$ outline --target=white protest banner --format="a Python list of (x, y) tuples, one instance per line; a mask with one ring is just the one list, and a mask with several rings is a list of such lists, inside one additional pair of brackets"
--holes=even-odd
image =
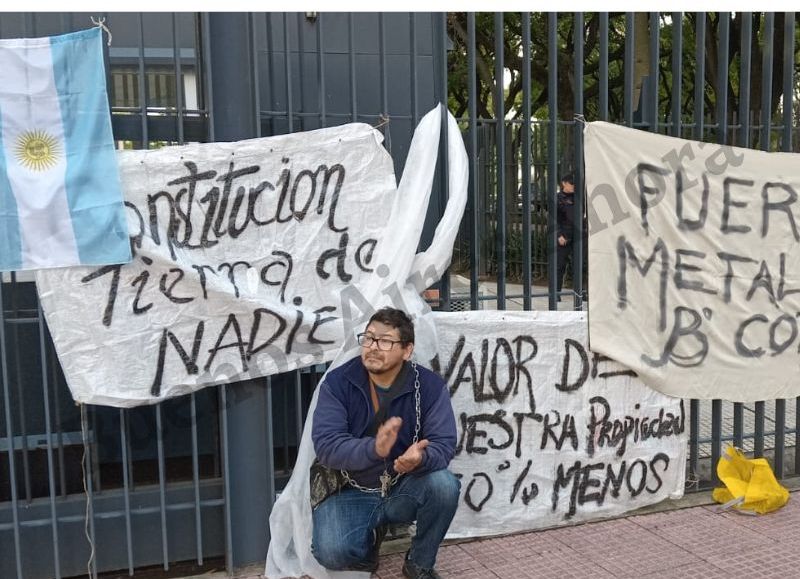
[(440, 354), (433, 366), (444, 378), (450, 390), (458, 428), (458, 447), (450, 467), (462, 480), (461, 502), (447, 536), (451, 537), (485, 536), (553, 526), (616, 515), (683, 494), (688, 433), (684, 402), (647, 388), (632, 372), (588, 350), (586, 314), (581, 312), (514, 312), (495, 311), (435, 314)]
[(797, 155), (749, 150), (672, 138), (603, 123), (589, 123), (584, 131), (589, 239), (589, 294), (590, 344), (593, 349), (635, 370), (646, 384), (673, 396), (746, 402), (800, 396), (796, 374), (800, 344), (797, 318), (800, 312), (800, 233), (798, 229), (800, 178)]
[(366, 124), (358, 124), (233, 143), (215, 143), (120, 153), (119, 160), (134, 258), (131, 264), (37, 272), (38, 292), (67, 382), (76, 401), (124, 407), (156, 402), (210, 385), (263, 376), (331, 360), (347, 338), (355, 340), (345, 324), (354, 323), (409, 284), (420, 291), (435, 281), (449, 263), (453, 241), (466, 200), (466, 156), (457, 123), (448, 115), (450, 200), (429, 250), (420, 256), (415, 256), (430, 195), (441, 128), (441, 109), (437, 107), (422, 119), (414, 135), (400, 186), (396, 184), (391, 158), (381, 145), (381, 134)]
[[(449, 468), (461, 478), (460, 505), (448, 532), (449, 538), (487, 536), (560, 525), (615, 515), (683, 494), (688, 436), (684, 401), (663, 395), (643, 385), (630, 370), (587, 350), (587, 320), (584, 312), (532, 312), (476, 311), (468, 312), (430, 312), (415, 320), (417, 335), (434, 330), (438, 349), (428, 353), (415, 348), (415, 359), (442, 374), (450, 390), (458, 431), (457, 452)], [(274, 506), (270, 519), (271, 539), (266, 567), (266, 577), (368, 577), (364, 574), (330, 572), (321, 567), (310, 551), (312, 526), (308, 470), (315, 456), (310, 436), (318, 390), (314, 392), (293, 475)], [(356, 349), (336, 356), (339, 363), (359, 354)]]

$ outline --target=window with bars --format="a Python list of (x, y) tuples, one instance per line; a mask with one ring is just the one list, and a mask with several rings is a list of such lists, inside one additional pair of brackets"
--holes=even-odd
[[(148, 66), (145, 75), (146, 104), (148, 108), (177, 109), (179, 105), (176, 81), (176, 69), (171, 66)], [(138, 66), (112, 66), (111, 77), (110, 105), (116, 109), (139, 109), (143, 104), (140, 97), (140, 70)], [(181, 76), (183, 95), (183, 108), (190, 110), (197, 109), (197, 90), (195, 72), (190, 69), (181, 70)]]

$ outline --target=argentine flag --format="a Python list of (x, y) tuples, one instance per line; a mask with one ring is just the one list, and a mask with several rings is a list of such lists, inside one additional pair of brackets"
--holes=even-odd
[(101, 28), (46, 38), (0, 40), (0, 271), (48, 268), (75, 265), (97, 265), (123, 263), (131, 261), (130, 245), (110, 120), (103, 62)]

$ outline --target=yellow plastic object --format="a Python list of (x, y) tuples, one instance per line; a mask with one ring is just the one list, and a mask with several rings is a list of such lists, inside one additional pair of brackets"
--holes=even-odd
[(748, 459), (739, 449), (729, 446), (726, 450), (726, 454), (721, 457), (717, 466), (717, 473), (720, 480), (725, 486), (714, 489), (712, 494), (714, 501), (734, 507), (739, 510), (763, 514), (774, 511), (785, 505), (789, 498), (789, 491), (779, 484), (767, 460), (763, 458)]

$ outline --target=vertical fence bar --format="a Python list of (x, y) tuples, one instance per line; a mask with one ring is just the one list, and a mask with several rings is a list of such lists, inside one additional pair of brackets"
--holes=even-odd
[(754, 428), (755, 432), (754, 447), (754, 455), (761, 458), (764, 454), (764, 447), (765, 439), (764, 441), (765, 425), (765, 401), (759, 401), (755, 403), (755, 423)]
[(649, 16), (649, 76), (648, 80), (651, 88), (650, 101), (651, 110), (650, 132), (658, 132), (659, 124), (659, 84), (660, 56), (659, 52), (660, 48), (660, 39), (659, 16), (659, 12), (651, 12)]
[(296, 426), (295, 433), (297, 441), (298, 453), (299, 454), (300, 443), (302, 438), (303, 424), (303, 403), (302, 380), (301, 374), (299, 370), (294, 370), (295, 411), (296, 421)]
[(522, 145), (522, 200), (523, 208), (522, 213), (523, 225), (522, 232), (523, 238), (522, 242), (523, 250), (522, 260), (523, 306), (525, 310), (532, 310), (531, 292), (532, 284), (531, 231), (531, 89), (531, 77), (530, 70), (531, 66), (530, 35), (530, 13), (526, 11), (522, 15), (522, 40), (523, 62), (522, 76), (523, 80), (523, 124), (521, 128), (523, 132)]
[(609, 16), (607, 12), (603, 12), (599, 14), (600, 22), (600, 29), (599, 27), (600, 43), (599, 70), (600, 71), (599, 86), (599, 119), (602, 121), (608, 121), (608, 73), (609, 57), (608, 53), (609, 43)]
[(293, 113), (292, 69), (291, 64), (289, 36), (288, 14), (283, 12), (283, 27), (284, 49), (284, 68), (286, 87), (287, 124), (289, 133), (294, 132)]
[(728, 61), (729, 47), (730, 13), (726, 12), (720, 12), (719, 18), (718, 59), (716, 102), (717, 138), (718, 144), (726, 144), (728, 137), (728, 108), (727, 91), (729, 71), (729, 65)]
[(775, 423), (774, 446), (774, 470), (778, 478), (782, 479), (784, 475), (785, 428), (786, 424), (786, 399), (777, 399), (775, 402)]
[[(721, 144), (727, 143), (727, 99), (729, 35), (730, 17), (729, 13), (724, 12), (719, 14), (718, 62), (716, 96), (717, 141)], [(712, 402), (712, 465), (716, 465), (721, 457), (722, 419), (722, 401), (715, 398)], [(715, 468), (712, 468), (712, 480), (714, 484), (718, 484), (718, 477)]]
[(558, 130), (558, 94), (557, 87), (558, 79), (557, 72), (558, 52), (557, 13), (551, 11), (548, 15), (548, 101), (549, 114), (547, 153), (548, 157), (548, 190), (547, 195), (549, 208), (547, 217), (548, 225), (547, 245), (548, 251), (548, 310), (557, 310), (557, 287), (556, 238), (557, 234), (556, 215), (556, 207), (558, 180), (558, 154), (557, 150)]
[[(783, 78), (782, 104), (783, 108), (783, 130), (781, 147), (784, 152), (792, 152), (792, 124), (793, 102), (794, 76), (795, 12), (789, 12), (785, 14), (784, 29)], [(780, 398), (776, 401), (775, 416), (775, 470), (779, 478), (783, 478), (784, 472), (785, 435), (786, 431), (786, 400)], [(797, 427), (795, 415), (795, 429)]]
[(123, 497), (125, 513), (126, 547), (128, 566), (128, 572), (129, 576), (133, 576), (134, 572), (130, 505), (130, 486), (129, 455), (128, 444), (127, 410), (123, 409), (119, 409), (120, 434), (121, 452), (122, 454), (121, 459), (123, 471)]
[(630, 127), (633, 127), (633, 98), (634, 92), (635, 36), (634, 13), (628, 11), (625, 16), (626, 25), (625, 23), (624, 70), (624, 124)]
[[(388, 96), (387, 77), (386, 54), (385, 16), (383, 12), (378, 12), (378, 19), (379, 52), (380, 74), (380, 94), (382, 114), (388, 115)], [(445, 98), (445, 103), (447, 102)]]
[[(760, 141), (761, 150), (771, 151), (771, 120), (772, 78), (773, 56), (772, 52), (774, 36), (774, 13), (769, 12), (765, 14), (764, 30), (763, 28), (764, 40), (762, 66), (761, 122)], [(760, 457), (764, 455), (765, 443), (765, 401), (755, 402), (755, 431), (754, 450), (755, 456)]]
[(792, 123), (793, 105), (794, 71), (795, 62), (794, 55), (795, 27), (795, 12), (788, 12), (785, 15), (784, 30), (783, 73), (782, 107), (783, 119), (782, 151), (787, 152), (792, 152)]
[(213, 79), (213, 72), (211, 64), (210, 26), (210, 14), (207, 12), (201, 14), (201, 46), (205, 65), (204, 70), (204, 88), (206, 107), (208, 118), (207, 130), (209, 142), (215, 142), (216, 138), (216, 130), (214, 126), (214, 102)]
[[(283, 407), (280, 413), (285, 418), (282, 422), (282, 438), (283, 442), (282, 446), (283, 456), (283, 464), (288, 471), (291, 462), (290, 459), (289, 444), (290, 440), (289, 431), (289, 422), (288, 418), (289, 414), (289, 399), (287, 395), (283, 395)], [(294, 373), (298, 372), (298, 369), (291, 372)], [(270, 454), (272, 454), (272, 450), (270, 448)]]
[(699, 12), (696, 16), (696, 24), (695, 37), (696, 41), (695, 50), (695, 69), (694, 92), (694, 120), (693, 139), (700, 141), (704, 140), (705, 80), (705, 60), (706, 56), (705, 45), (705, 38), (706, 16), (705, 12)]
[[(297, 41), (297, 73), (296, 77), (299, 79), (298, 86), (298, 131), (304, 131), (308, 129), (307, 124), (307, 117), (304, 113), (305, 109), (305, 101), (304, 94), (305, 84), (303, 80), (307, 76), (305, 72), (305, 35), (302, 28), (301, 22), (304, 18), (304, 13), (296, 13), (291, 16), (290, 28), (296, 27)], [(248, 17), (253, 18), (253, 13), (250, 13)], [(257, 66), (253, 71), (257, 73)], [(258, 111), (258, 106), (255, 110)]]
[(712, 400), (712, 444), (711, 453), (712, 457), (711, 461), (712, 469), (712, 481), (715, 486), (719, 481), (715, 467), (719, 462), (721, 455), (721, 441), (722, 419), (722, 401), (718, 399)]
[(23, 17), (23, 32), (24, 36), (29, 36), (33, 37), (37, 36), (37, 29), (35, 15), (32, 13), (25, 13)]
[(733, 433), (734, 441), (734, 445), (742, 449), (744, 442), (744, 405), (741, 403), (734, 403)]
[(740, 131), (741, 139), (740, 146), (750, 148), (750, 89), (752, 50), (752, 13), (744, 12), (740, 15), (741, 21), (741, 46), (740, 51), (741, 57), (739, 91), (739, 120), (741, 127)]
[[(91, 579), (97, 579), (97, 568), (96, 535), (94, 515), (94, 498), (92, 468), (92, 456), (94, 453), (87, 432), (88, 427), (87, 412), (87, 404), (80, 404), (81, 420), (81, 427), (85, 456), (82, 462), (84, 471), (83, 474), (87, 500), (86, 515), (88, 522), (88, 539), (90, 543), (90, 557), (87, 566)], [(96, 437), (96, 432), (93, 432), (93, 437)]]
[[(274, 456), (273, 399), (273, 390), (272, 377), (267, 375), (265, 385), (266, 389), (265, 396), (265, 410), (266, 422), (265, 435), (266, 457), (267, 470), (269, 474), (266, 483), (266, 491), (267, 497), (266, 504), (270, 514), (276, 498), (275, 479)], [(267, 525), (268, 542), (270, 533), (269, 525)], [(298, 439), (298, 448), (300, 442)]]
[(181, 52), (179, 28), (176, 13), (172, 12), (173, 41), (173, 46), (176, 86), (176, 121), (177, 135), (179, 144), (184, 144), (184, 132), (183, 119), (185, 110), (184, 101), (182, 73)]
[(682, 137), (682, 104), (681, 100), (682, 92), (682, 79), (683, 25), (683, 16), (682, 12), (672, 12), (672, 55), (671, 62), (672, 74), (671, 85), (672, 89), (671, 104), (671, 135), (679, 138)]
[(203, 565), (204, 556), (203, 552), (202, 529), (202, 516), (200, 500), (199, 465), (199, 451), (197, 425), (196, 392), (190, 393), (190, 414), (192, 453), (192, 477), (194, 500), (195, 536), (195, 540), (197, 556), (196, 559), (198, 565)]
[(700, 401), (693, 398), (690, 402), (690, 422), (689, 445), (689, 470), (692, 475), (697, 477), (699, 472), (699, 439), (700, 417)]
[(324, 28), (323, 23), (324, 17), (324, 13), (320, 13), (317, 18), (317, 55), (318, 77), (319, 101), (320, 127), (327, 127), (327, 107), (326, 88), (325, 65), (324, 42)]
[(504, 16), (502, 12), (496, 12), (494, 16), (495, 64), (495, 92), (494, 96), (496, 129), (496, 190), (497, 194), (496, 207), (496, 224), (495, 237), (497, 250), (497, 310), (505, 309), (506, 248), (506, 215), (505, 182), (506, 163), (505, 146), (505, 110), (503, 81), (504, 77), (504, 57), (503, 50)]
[(352, 122), (357, 122), (357, 90), (356, 73), (354, 31), (354, 17), (353, 13), (348, 13), (348, 32), (350, 76), (351, 118)]
[(126, 418), (125, 423), (125, 431), (127, 447), (126, 448), (127, 457), (128, 479), (131, 490), (135, 490), (136, 486), (135, 477), (133, 454), (130, 444), (130, 410), (125, 415)]
[[(447, 53), (447, 13), (441, 12), (436, 19), (437, 24), (434, 29), (438, 29), (434, 43), (434, 47), (439, 56), (433, 60), (440, 63), (438, 69), (435, 73), (437, 78), (435, 91), (444, 108), (441, 119), (438, 168), (440, 177), (439, 202), (440, 212), (439, 219), (444, 212), (449, 198), (448, 121), (448, 93), (447, 64), (448, 60)], [(445, 311), (450, 311), (450, 277), (448, 268), (441, 272), (439, 284), (440, 296), (440, 308)]]
[(53, 439), (51, 429), (49, 393), (49, 382), (47, 368), (47, 346), (44, 317), (41, 308), (41, 304), (37, 301), (37, 314), (39, 330), (39, 344), (41, 355), (41, 370), (46, 439), (47, 443), (46, 447), (48, 474), (48, 480), (51, 526), (51, 534), (53, 543), (54, 573), (57, 579), (61, 579), (57, 512), (55, 500), (56, 490), (55, 486), (54, 465), (52, 443)]
[(224, 384), (219, 387), (220, 400), (219, 405), (219, 418), (221, 425), (221, 432), (220, 451), (222, 455), (223, 470), (222, 475), (223, 482), (224, 508), (225, 545), (226, 561), (226, 569), (229, 575), (233, 572), (233, 556), (232, 533), (231, 514), (230, 491), (230, 476), (227, 414), (227, 385)]
[(8, 368), (6, 333), (5, 304), (3, 293), (5, 283), (0, 275), (0, 362), (2, 366), (3, 392), (4, 408), (6, 428), (6, 436), (9, 446), (8, 458), (9, 468), (9, 481), (11, 496), (11, 505), (14, 541), (14, 553), (18, 579), (24, 578), (22, 569), (19, 518), (14, 436), (9, 390), (10, 386)]
[(469, 123), (470, 155), (469, 161), (470, 167), (469, 173), (471, 208), (470, 218), (471, 222), (469, 243), (470, 251), (470, 306), (472, 310), (476, 310), (480, 307), (478, 291), (481, 243), (480, 238), (480, 206), (478, 179), (478, 167), (477, 110), (476, 43), (475, 14), (470, 11), (467, 15), (467, 32), (468, 36), (467, 49), (467, 55), (468, 93), (469, 97), (468, 108)]
[(147, 93), (148, 87), (146, 72), (144, 48), (144, 33), (143, 14), (140, 13), (138, 17), (138, 40), (139, 44), (138, 49), (138, 62), (139, 80), (138, 84), (139, 90), (139, 107), (141, 118), (142, 144), (141, 149), (149, 149), (149, 134), (147, 113), (148, 105), (148, 97)]
[[(585, 253), (583, 229), (584, 201), (583, 132), (583, 124), (573, 120), (575, 161), (574, 180), (574, 214), (577, 218), (573, 221), (574, 229), (573, 238), (578, 243), (573, 243), (572, 272), (574, 299), (573, 307), (577, 310), (581, 310), (583, 297), (583, 280), (584, 258)], [(584, 17), (582, 12), (575, 12), (574, 17), (574, 59), (573, 63), (575, 79), (574, 100), (574, 112), (578, 115), (583, 115), (584, 109)]]
[(774, 13), (768, 12), (765, 16), (765, 20), (763, 32), (764, 36), (764, 44), (762, 52), (763, 57), (762, 62), (762, 84), (760, 125), (761, 123), (760, 148), (765, 151), (771, 151), (771, 108), (772, 94), (773, 62), (774, 20)]
[[(63, 497), (67, 496), (66, 481), (66, 475), (64, 466), (65, 461), (61, 414), (60, 409), (60, 396), (59, 392), (62, 385), (58, 371), (56, 362), (51, 364), (51, 377), (53, 386), (54, 408), (56, 431), (56, 437), (58, 449), (59, 494)], [(57, 355), (51, 338), (48, 342), (48, 347), (51, 353), (50, 360), (57, 360)]]
[(165, 469), (163, 437), (162, 408), (161, 404), (155, 405), (157, 448), (159, 491), (160, 517), (162, 545), (163, 566), (164, 570), (169, 570), (169, 558), (167, 528), (166, 513), (166, 492)]
[[(94, 483), (94, 492), (102, 492), (102, 481), (99, 458), (99, 452), (95, 452), (91, 453), (92, 461), (92, 466), (91, 471)], [(99, 432), (97, 417), (98, 410), (96, 405), (89, 405), (89, 410), (91, 418), (91, 428), (96, 437)]]
[[(276, 134), (275, 127), (274, 117), (278, 110), (276, 91), (276, 67), (274, 63), (275, 57), (278, 53), (275, 37), (273, 21), (274, 14), (270, 13), (266, 13), (264, 22), (266, 55), (265, 56), (265, 64), (267, 68), (266, 75), (267, 80), (265, 84), (267, 108), (270, 111), (277, 111), (274, 113), (268, 113), (264, 115), (268, 120), (269, 124), (269, 134)], [(259, 109), (259, 123), (260, 125), (261, 113)]]
[[(25, 398), (23, 390), (22, 369), (19, 347), (13, 347), (15, 375), (14, 382), (17, 396), (21, 451), (22, 459), (22, 469), (25, 500), (29, 504), (32, 499), (28, 440), (27, 417)], [(12, 284), (11, 306), (12, 320), (18, 323), (22, 316), (17, 298), (19, 287), (16, 277), (16, 273), (12, 272), (11, 276)], [(12, 344), (19, 344), (19, 324), (17, 323), (12, 326)], [(10, 439), (11, 448), (15, 448), (13, 439)]]
[[(417, 58), (417, 43), (416, 20), (416, 13), (410, 12), (410, 40), (411, 48), (410, 52), (411, 62), (411, 84), (412, 116), (413, 126), (416, 127), (419, 121), (419, 117), (417, 89), (418, 81)], [(473, 24), (474, 22), (474, 14), (473, 16)]]
[[(254, 137), (262, 137), (261, 109), (260, 76), (258, 52), (258, 34), (255, 14), (251, 13), (248, 16), (248, 22), (250, 30), (249, 40), (250, 48), (250, 55), (252, 67), (252, 77), (251, 81), (252, 91), (252, 99), (254, 130)], [(302, 63), (303, 55), (302, 49), (299, 53), (299, 57)]]

